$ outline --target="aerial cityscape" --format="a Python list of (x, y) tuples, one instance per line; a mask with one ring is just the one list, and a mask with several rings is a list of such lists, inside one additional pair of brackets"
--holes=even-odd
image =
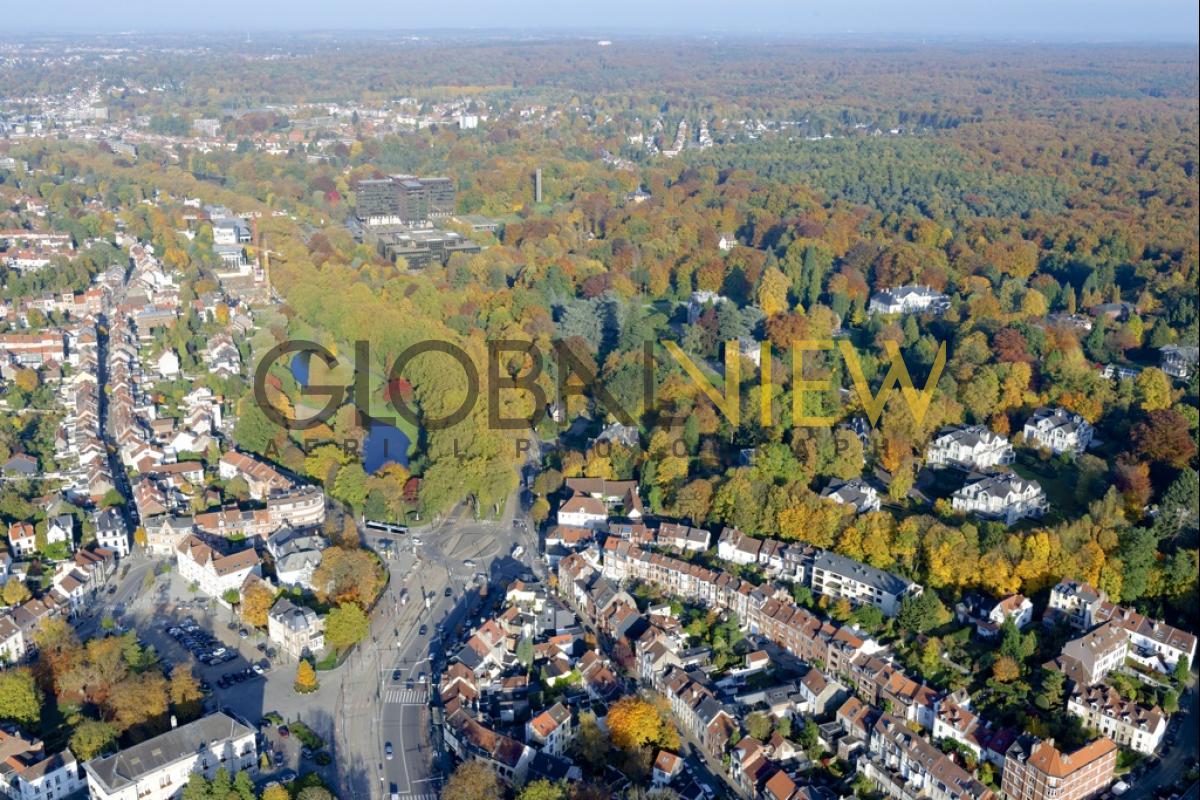
[(338, 30), (312, 4), (233, 6), (107, 9), (52, 1), (0, 38), (0, 796), (30, 800), (1200, 800), (1197, 634), (1200, 628), (1200, 71), (1195, 7), (1163, 0), (1136, 21), (1122, 4), (1101, 0), (1075, 36), (1063, 17), (1017, 0), (1002, 36), (981, 8), (934, 27), (939, 0), (914, 3), (912, 17), (868, 3), (827, 12), (753, 0), (737, 15), (717, 3), (616, 4), (610, 12), (514, 2), (508, 26), (481, 5), (449, 3), (444, 27), (408, 29), (399, 10), (368, 3)]

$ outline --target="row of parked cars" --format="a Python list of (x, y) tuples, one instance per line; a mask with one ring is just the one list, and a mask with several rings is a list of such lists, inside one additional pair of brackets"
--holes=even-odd
[(194, 620), (188, 619), (177, 625), (167, 624), (167, 633), (192, 654), (197, 661), (212, 666), (227, 662), (235, 658), (237, 654), (226, 648), (213, 636), (200, 628)]

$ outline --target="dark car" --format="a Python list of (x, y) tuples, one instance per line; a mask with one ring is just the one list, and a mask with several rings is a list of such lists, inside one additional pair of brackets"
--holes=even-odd
[(399, 682), (402, 678), (402, 672), (400, 669), (396, 669), (392, 672), (392, 676), (391, 680), (394, 682)]
[(447, 586), (444, 591), (444, 597), (448, 597), (452, 596), (452, 587)]
[(274, 758), (274, 762), (276, 766), (282, 766), (284, 758), (282, 751), (276, 751)]
[(414, 687), (414, 681), (412, 677), (408, 678), (405, 684), (407, 689), (413, 689)]
[(422, 624), (419, 629), (418, 636), (425, 636), (429, 630), (426, 624)]
[(279, 726), (278, 731), (279, 735), (283, 738), (287, 738), (290, 736), (290, 732), (286, 726)]

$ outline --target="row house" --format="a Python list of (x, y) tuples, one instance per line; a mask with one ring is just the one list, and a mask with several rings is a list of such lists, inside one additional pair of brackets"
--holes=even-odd
[(605, 542), (603, 554), (603, 573), (614, 581), (638, 580), (653, 584), (674, 596), (712, 608), (737, 613), (741, 625), (751, 633), (764, 636), (806, 661), (821, 661), (833, 672), (846, 668), (855, 656), (863, 652), (876, 652), (878, 644), (796, 605), (787, 592), (767, 586), (757, 587), (731, 574), (713, 570), (661, 554), (647, 552), (628, 541), (610, 539)]
[(982, 719), (970, 709), (969, 699), (965, 697), (958, 701), (948, 699), (939, 704), (932, 731), (932, 737), (935, 741), (945, 739), (953, 740), (971, 752), (978, 762), (987, 761), (1002, 769), (1006, 752), (1017, 736), (1012, 730), (997, 728)]
[(305, 528), (319, 526), (324, 523), (326, 511), (325, 496), (321, 488), (313, 485), (271, 490), (267, 499), (266, 506), (271, 523), (277, 527)]
[(224, 538), (265, 538), (277, 529), (267, 509), (240, 510), (234, 506), (216, 511), (197, 514), (193, 519), (195, 529), (201, 532)]
[(443, 735), (448, 750), (461, 760), (478, 760), (484, 762), (505, 782), (512, 785), (521, 785), (524, 781), (535, 751), (527, 745), (485, 726), (472, 716), (465, 707), (456, 703), (451, 707), (447, 706)]
[(1062, 621), (1079, 630), (1086, 630), (1106, 622), (1112, 622), (1123, 631), (1130, 641), (1130, 657), (1161, 672), (1170, 672), (1179, 661), (1186, 658), (1189, 665), (1196, 664), (1197, 639), (1195, 635), (1110, 602), (1105, 593), (1083, 582), (1064, 578), (1052, 589), (1044, 622)]
[(902, 800), (993, 800), (995, 794), (926, 739), (910, 730), (903, 721), (884, 713), (874, 724), (869, 741), (869, 757), (860, 762), (860, 770), (888, 796)]
[(936, 710), (941, 697), (934, 689), (911, 678), (892, 662), (871, 654), (862, 653), (852, 660), (846, 673), (857, 692), (865, 701), (873, 706), (891, 705), (891, 713), (907, 721), (915, 723), (927, 731), (934, 727)]
[(655, 543), (660, 546), (669, 547), (682, 552), (705, 552), (710, 546), (711, 536), (710, 532), (704, 529), (678, 523), (663, 523), (658, 528), (655, 537)]
[(1129, 638), (1129, 658), (1145, 666), (1163, 673), (1170, 673), (1179, 662), (1185, 660), (1189, 667), (1196, 663), (1197, 639), (1195, 635), (1107, 601), (1101, 601), (1091, 615), (1091, 621), (1096, 624), (1108, 623), (1117, 627)]
[(1068, 712), (1080, 718), (1088, 729), (1096, 730), (1121, 745), (1144, 755), (1153, 754), (1160, 744), (1167, 727), (1166, 716), (1159, 707), (1146, 708), (1133, 701), (1126, 700), (1111, 686), (1101, 684), (1093, 686), (1076, 685), (1068, 699), (1067, 708)]
[(664, 693), (676, 718), (687, 732), (700, 743), (705, 752), (714, 759), (721, 759), (732, 737), (740, 728), (735, 717), (721, 704), (700, 673), (671, 668), (663, 678)]

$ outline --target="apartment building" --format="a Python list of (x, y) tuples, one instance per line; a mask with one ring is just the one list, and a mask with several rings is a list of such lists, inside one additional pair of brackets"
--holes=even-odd
[(1069, 660), (1070, 666), (1067, 671), (1077, 682), (1087, 685), (1098, 683), (1111, 671), (1124, 663), (1129, 646), (1128, 638), (1124, 631), (1114, 624), (1104, 624), (1082, 636), (1067, 642), (1062, 649), (1060, 660)]
[(1159, 707), (1146, 708), (1133, 701), (1124, 700), (1115, 688), (1103, 684), (1091, 686), (1076, 685), (1068, 699), (1067, 711), (1083, 720), (1085, 726), (1098, 731), (1120, 745), (1146, 755), (1152, 754), (1158, 747), (1167, 728), (1167, 719)]
[(1033, 446), (1047, 449), (1056, 455), (1063, 454), (1077, 455), (1085, 451), (1094, 436), (1093, 426), (1079, 414), (1060, 408), (1043, 407), (1036, 410), (1026, 422), (1023, 428), (1024, 439)]
[(194, 535), (187, 535), (177, 547), (176, 552), (180, 576), (186, 581), (195, 583), (199, 590), (212, 597), (220, 598), (227, 590), (239, 591), (249, 575), (261, 575), (260, 558), (252, 547), (227, 555), (222, 554)]
[(112, 754), (94, 759), (84, 765), (91, 800), (171, 800), (179, 795), (194, 771), (210, 780), (222, 768), (231, 774), (241, 771), (256, 771), (258, 763), (255, 730), (223, 712), (219, 711)]
[(562, 756), (574, 735), (572, 712), (560, 702), (556, 703), (530, 719), (525, 725), (525, 739), (527, 743), (534, 744), (542, 751), (555, 756)]
[(983, 471), (999, 465), (1010, 465), (1015, 459), (1015, 452), (1007, 439), (982, 425), (949, 427), (941, 431), (928, 446), (925, 458), (928, 465), (938, 467), (951, 467), (972, 471)]
[(998, 519), (1009, 526), (1026, 517), (1039, 518), (1048, 510), (1048, 501), (1042, 488), (1036, 481), (1026, 480), (1010, 472), (969, 478), (966, 484), (952, 494), (951, 503), (954, 510), (988, 519)]
[(907, 579), (829, 551), (821, 551), (813, 560), (811, 567), (811, 588), (814, 593), (836, 599), (845, 598), (855, 605), (868, 604), (876, 607), (887, 616), (893, 616), (898, 613), (902, 602), (907, 597), (921, 595), (923, 587)]
[(1068, 754), (1055, 748), (1053, 740), (1038, 741), (1029, 737), (1021, 737), (1011, 745), (1006, 753), (1002, 779), (1002, 791), (1009, 800), (1087, 800), (1104, 792), (1113, 781), (1118, 749), (1111, 739), (1104, 736)]

